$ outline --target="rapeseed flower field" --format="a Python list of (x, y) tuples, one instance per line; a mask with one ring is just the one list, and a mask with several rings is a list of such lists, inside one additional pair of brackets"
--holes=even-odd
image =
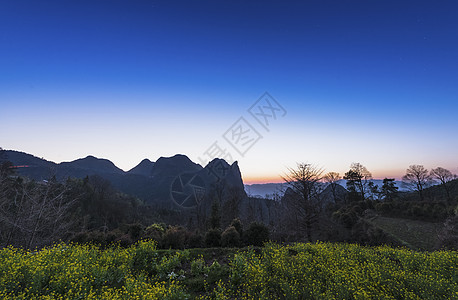
[(368, 247), (352, 244), (316, 243), (300, 243), (284, 246), (269, 242), (264, 247), (233, 250), (223, 263), (215, 259), (206, 259), (196, 251), (186, 250), (157, 250), (155, 241), (141, 241), (129, 248), (116, 246), (104, 249), (94, 245), (59, 244), (36, 251), (29, 251), (8, 247), (0, 250), (0, 299), (7, 299), (298, 299), (458, 299), (458, 252), (452, 251), (418, 252), (402, 248), (394, 248), (386, 246)]

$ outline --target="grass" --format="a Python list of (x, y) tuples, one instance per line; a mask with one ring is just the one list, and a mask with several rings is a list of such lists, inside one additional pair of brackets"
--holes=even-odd
[(410, 248), (420, 250), (433, 250), (438, 242), (438, 232), (443, 227), (443, 223), (436, 223), (405, 219), (401, 218), (394, 218), (378, 216), (369, 221), (371, 223), (384, 231), (399, 241), (404, 245)]

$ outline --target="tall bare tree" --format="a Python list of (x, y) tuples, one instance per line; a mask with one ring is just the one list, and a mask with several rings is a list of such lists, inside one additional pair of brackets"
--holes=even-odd
[(422, 165), (410, 165), (408, 169), (407, 168), (406, 173), (402, 178), (403, 184), (412, 191), (416, 191), (419, 195), (421, 201), (425, 200), (424, 199), (424, 189), (428, 187), (432, 184), (432, 179), (427, 169)]
[(317, 219), (318, 214), (321, 210), (321, 204), (319, 196), (321, 189), (320, 181), (322, 178), (323, 169), (317, 167), (311, 164), (305, 163), (298, 163), (296, 168), (288, 168), (288, 173), (282, 177), (286, 184), (293, 192), (292, 198), (289, 202), (289, 210), (293, 217), (297, 221), (298, 229), (305, 231), (308, 241), (312, 241), (312, 228)]
[(323, 178), (326, 183), (328, 183), (331, 189), (332, 195), (333, 193), (334, 202), (338, 202), (336, 190), (338, 182), (341, 178), (340, 174), (336, 172), (327, 172), (329, 173), (325, 174)]
[(453, 180), (457, 178), (457, 176), (447, 169), (441, 167), (437, 167), (437, 168), (431, 170), (430, 174), (433, 179), (435, 179), (440, 182), (441, 185), (444, 189), (446, 193), (447, 198), (448, 202), (452, 200), (450, 194), (450, 188), (448, 183)]

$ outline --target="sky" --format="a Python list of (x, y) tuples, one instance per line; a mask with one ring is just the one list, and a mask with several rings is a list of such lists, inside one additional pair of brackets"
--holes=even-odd
[(354, 161), (361, 163), (377, 178), (392, 177), (400, 179), (410, 164), (421, 164), (430, 169), (441, 165), (458, 174), (458, 116), (458, 3), (454, 1), (196, 1), (42, 0), (38, 1), (4, 0), (0, 2), (0, 147), (26, 152), (56, 162), (69, 161), (89, 155), (109, 159), (124, 170), (129, 170), (146, 157), (153, 161), (179, 153), (202, 165), (215, 156), (238, 162), (245, 183), (279, 182), (289, 167), (303, 161), (344, 175)]

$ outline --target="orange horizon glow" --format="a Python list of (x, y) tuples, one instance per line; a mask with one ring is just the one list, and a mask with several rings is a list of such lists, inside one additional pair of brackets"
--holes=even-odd
[(248, 185), (255, 184), (275, 183), (282, 183), (283, 181), (279, 176), (263, 177), (253, 177), (251, 176), (247, 177), (243, 177), (242, 175), (243, 179), (243, 183)]
[[(249, 185), (256, 184), (277, 183), (284, 183), (283, 179), (279, 176), (264, 176), (260, 177), (254, 176), (250, 176), (244, 177), (242, 173), (242, 179), (244, 184)], [(385, 178), (393, 178), (399, 182), (404, 174), (398, 174), (394, 176), (384, 172), (380, 172), (380, 173), (373, 174), (373, 179), (376, 180), (382, 180)], [(340, 173), (340, 176), (343, 176), (344, 173)]]

